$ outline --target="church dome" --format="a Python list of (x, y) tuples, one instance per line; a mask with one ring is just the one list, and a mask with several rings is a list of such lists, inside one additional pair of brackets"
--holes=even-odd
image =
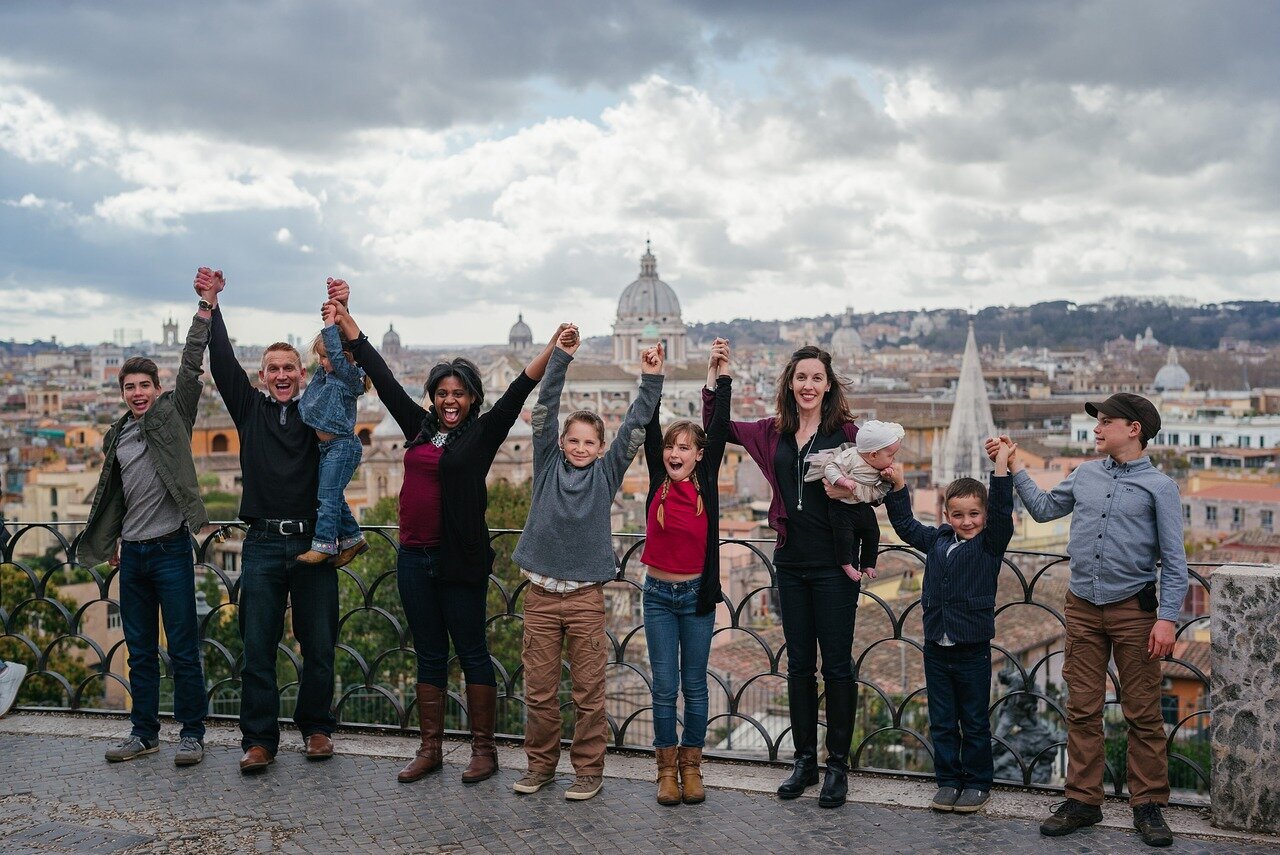
[(680, 303), (673, 289), (659, 278), (656, 271), (656, 258), (647, 247), (646, 252), (641, 258), (641, 276), (625, 288), (619, 299), (617, 315), (619, 320), (656, 321), (679, 320), (681, 312)]
[(394, 325), (392, 324), (382, 338), (382, 350), (398, 350), (401, 345), (400, 335), (394, 331)]
[(1176, 348), (1171, 346), (1168, 353), (1168, 361), (1157, 372), (1152, 386), (1158, 391), (1181, 391), (1191, 385), (1191, 379), (1188, 371), (1179, 364)]
[(862, 352), (864, 348), (864, 343), (859, 333), (853, 327), (841, 327), (832, 333), (830, 345), (830, 350), (838, 356)]
[(522, 313), (519, 313), (517, 322), (511, 327), (508, 340), (511, 348), (518, 349), (531, 345), (533, 341), (531, 328), (524, 322)]

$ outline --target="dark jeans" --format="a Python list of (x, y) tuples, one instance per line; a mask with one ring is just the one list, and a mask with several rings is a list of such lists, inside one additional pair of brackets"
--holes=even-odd
[(362, 450), (360, 441), (355, 435), (345, 435), (319, 443), (320, 460), (319, 469), (318, 508), (315, 533), (311, 545), (312, 550), (334, 554), (359, 542), (363, 535), (345, 498), (344, 491), (361, 460)]
[(205, 733), (204, 718), (207, 713), (207, 698), (200, 654), (200, 637), (195, 605), (194, 562), (190, 539), (184, 528), (180, 536), (148, 543), (122, 541), (120, 549), (119, 580), (121, 622), (128, 650), (132, 734), (153, 744), (159, 736), (159, 621), (162, 614), (174, 688), (174, 717), (182, 724), (181, 736), (202, 739)]
[(435, 548), (401, 546), (397, 559), (397, 581), (399, 593), (413, 637), (418, 666), (418, 681), (444, 689), (447, 683), (449, 643), (451, 638), (467, 684), (496, 686), (496, 677), (486, 640), (486, 607), (487, 585), (441, 581), (436, 578), (436, 568), (439, 562), (439, 550)]
[(817, 653), (821, 648), (822, 658), (821, 671), (825, 682), (840, 682), (853, 680), (851, 652), (860, 584), (849, 579), (839, 567), (808, 568), (789, 566), (780, 566), (776, 569), (784, 636), (787, 648), (787, 672), (790, 679), (813, 677), (817, 671)]
[(707, 668), (715, 617), (714, 611), (704, 615), (695, 614), (701, 579), (695, 575), (691, 581), (678, 583), (646, 577), (643, 593), (644, 625), (652, 677), (654, 747), (665, 748), (677, 745), (677, 724), (676, 703), (678, 691), (684, 694), (684, 732), (679, 744), (689, 747), (704, 747), (709, 707)]
[(991, 675), (991, 648), (988, 642), (944, 646), (926, 641), (924, 659), (931, 738), (933, 745), (936, 779), (939, 787), (971, 788), (989, 792), (993, 779), (993, 759), (988, 711)]
[(282, 638), (286, 607), (290, 608), (293, 632), (301, 648), (303, 662), (294, 718), (304, 737), (317, 733), (332, 734), (336, 724), (333, 712), (335, 646), (338, 632), (338, 572), (328, 565), (306, 565), (294, 559), (311, 545), (309, 535), (282, 535), (250, 529), (243, 543), (239, 604), (239, 625), (244, 648), (240, 721), (243, 749), (259, 745), (274, 754), (278, 750), (280, 702), (276, 676), (276, 650)]
[(880, 535), (878, 523), (873, 514), (868, 521), (865, 508), (839, 501), (833, 501), (829, 503), (828, 513), (836, 548), (836, 557), (839, 563), (849, 563), (859, 569), (874, 568), (877, 563)]

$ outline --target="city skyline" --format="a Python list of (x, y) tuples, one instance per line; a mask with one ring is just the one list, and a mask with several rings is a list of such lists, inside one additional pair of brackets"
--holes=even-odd
[(350, 279), (362, 322), (376, 330), (395, 322), (442, 346), (489, 341), (494, 324), (521, 313), (536, 330), (570, 317), (604, 334), (646, 239), (652, 239), (661, 275), (680, 293), (686, 321), (899, 309), (1098, 299), (1118, 294), (1188, 296), (1211, 302), (1280, 295), (1280, 98), (1269, 84), (1280, 67), (1270, 41), (1280, 10), (1267, 6), (1098, 2), (871, 5), (808, 3), (790, 7), (672, 2), (577, 5), (566, 0), (530, 8), (484, 3), (434, 8), (408, 4), (160, 4), (5, 4), (0, 13), (0, 339), (40, 333), (87, 342), (116, 327), (151, 328), (190, 304), (189, 277), (204, 263), (227, 271), (226, 315), (234, 336), (260, 342), (313, 331), (327, 275)]

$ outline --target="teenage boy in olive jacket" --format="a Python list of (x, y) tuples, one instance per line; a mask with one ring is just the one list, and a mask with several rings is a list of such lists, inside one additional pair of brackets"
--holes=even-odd
[(174, 684), (174, 716), (182, 725), (175, 764), (192, 765), (201, 761), (207, 700), (200, 654), (191, 535), (210, 523), (200, 495), (191, 450), (191, 435), (203, 386), (201, 381), (203, 354), (209, 338), (211, 313), (203, 300), (187, 334), (175, 389), (162, 393), (156, 364), (145, 356), (127, 359), (118, 374), (121, 396), (128, 409), (109, 430), (104, 439), (105, 458), (86, 526), (76, 546), (79, 563), (90, 566), (106, 562), (118, 566), (121, 620), (128, 651), (132, 727), (130, 736), (105, 753), (108, 761), (120, 762), (158, 751), (159, 726), (159, 611), (163, 619)]

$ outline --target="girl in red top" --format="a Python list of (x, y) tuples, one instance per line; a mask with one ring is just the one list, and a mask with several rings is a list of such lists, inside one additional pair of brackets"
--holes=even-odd
[[(714, 386), (717, 408), (707, 430), (688, 420), (674, 422), (663, 435), (656, 410), (646, 429), (645, 455), (650, 475), (645, 546), (641, 558), (647, 572), (643, 596), (645, 630), (652, 676), (654, 739), (658, 769), (658, 803), (666, 805), (701, 803), (705, 798), (700, 767), (708, 720), (707, 666), (717, 604), (720, 600), (717, 477), (727, 438), (731, 390), (726, 348), (713, 349), (707, 385)], [(676, 693), (684, 693), (684, 734), (677, 745)]]

